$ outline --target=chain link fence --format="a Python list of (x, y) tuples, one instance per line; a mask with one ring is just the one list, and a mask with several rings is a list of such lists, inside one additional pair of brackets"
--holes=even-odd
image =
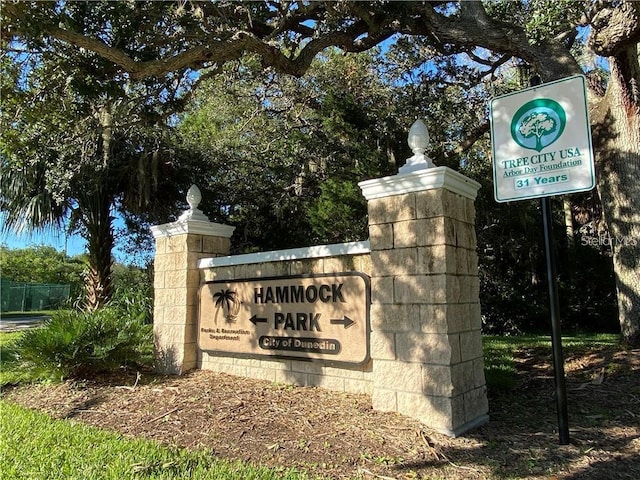
[(0, 286), (1, 301), (0, 312), (22, 312), (46, 310), (50, 310), (58, 308), (70, 299), (70, 285), (58, 284), (36, 284), (32, 283), (16, 282), (10, 280), (0, 279)]

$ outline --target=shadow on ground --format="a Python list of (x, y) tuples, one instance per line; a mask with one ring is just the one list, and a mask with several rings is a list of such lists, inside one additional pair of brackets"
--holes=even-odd
[(192, 448), (204, 448), (215, 456), (274, 466), (297, 466), (315, 476), (330, 478), (420, 478), (483, 479), (506, 478), (586, 480), (640, 478), (640, 351), (618, 352), (604, 348), (566, 359), (571, 445), (558, 446), (552, 371), (547, 349), (528, 348), (519, 352), (516, 357), (518, 376), (515, 386), (498, 390), (489, 389), (491, 421), (461, 438), (450, 438), (431, 431), (416, 421), (396, 414), (373, 411), (368, 396), (337, 393), (315, 388), (289, 386), (200, 371), (177, 377), (130, 374), (62, 384), (25, 386), (4, 391), (4, 399), (49, 412), (54, 417), (69, 418), (132, 436), (140, 436)]

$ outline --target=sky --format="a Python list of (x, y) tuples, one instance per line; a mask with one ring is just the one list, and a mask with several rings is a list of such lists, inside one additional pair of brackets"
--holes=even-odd
[(72, 235), (68, 237), (61, 232), (52, 233), (27, 235), (20, 236), (10, 233), (3, 233), (0, 237), (0, 243), (13, 250), (23, 248), (32, 247), (40, 245), (45, 245), (50, 246), (65, 253), (72, 258), (85, 252), (85, 241), (77, 235)]
[(29, 247), (42, 245), (51, 246), (60, 251), (64, 251), (69, 256), (74, 256), (79, 255), (85, 252), (85, 246), (86, 242), (80, 236), (76, 235), (67, 236), (62, 230), (44, 232), (43, 233), (25, 234), (19, 235), (9, 232), (3, 232), (0, 235), (0, 243), (11, 249), (20, 249)]
[[(17, 235), (13, 233), (4, 231), (4, 222), (0, 218), (0, 244), (7, 246), (10, 249), (19, 249), (43, 245), (52, 247), (59, 251), (65, 252), (67, 256), (72, 257), (86, 253), (86, 241), (79, 235), (65, 235), (64, 229), (49, 229), (48, 231), (29, 234)], [(118, 263), (143, 265), (145, 263), (143, 258), (137, 258), (128, 254), (123, 252), (116, 239), (116, 244), (113, 253), (115, 259)], [(114, 230), (123, 227), (123, 222), (120, 218), (116, 218), (114, 225)]]

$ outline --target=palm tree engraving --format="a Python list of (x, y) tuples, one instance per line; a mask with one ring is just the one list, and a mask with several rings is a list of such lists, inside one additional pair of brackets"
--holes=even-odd
[(216, 307), (222, 307), (223, 313), (226, 311), (225, 317), (227, 322), (231, 323), (236, 322), (240, 307), (240, 301), (238, 301), (236, 292), (230, 289), (221, 289), (221, 291), (214, 294), (215, 304)]

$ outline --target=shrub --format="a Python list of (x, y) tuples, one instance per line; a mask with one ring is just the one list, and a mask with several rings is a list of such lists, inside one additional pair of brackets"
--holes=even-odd
[(29, 330), (15, 343), (16, 359), (19, 369), (29, 373), (26, 377), (32, 380), (59, 380), (64, 378), (85, 376), (89, 374), (104, 372), (113, 372), (123, 368), (138, 367), (151, 364), (153, 356), (152, 337), (152, 326), (145, 322), (145, 315), (141, 314), (133, 315), (120, 308), (106, 307), (93, 312), (67, 311), (56, 312), (43, 328)]
[(142, 289), (117, 287), (114, 292), (113, 296), (108, 305), (120, 311), (127, 316), (136, 317), (144, 323), (152, 323), (153, 307), (153, 302), (152, 297)]
[(112, 275), (113, 287), (114, 290), (111, 302), (112, 305), (129, 309), (133, 308), (137, 311), (143, 308), (147, 310), (148, 321), (151, 321), (152, 314), (153, 282), (153, 270), (151, 266), (144, 268), (138, 267), (134, 265), (124, 265), (117, 263), (113, 265)]

